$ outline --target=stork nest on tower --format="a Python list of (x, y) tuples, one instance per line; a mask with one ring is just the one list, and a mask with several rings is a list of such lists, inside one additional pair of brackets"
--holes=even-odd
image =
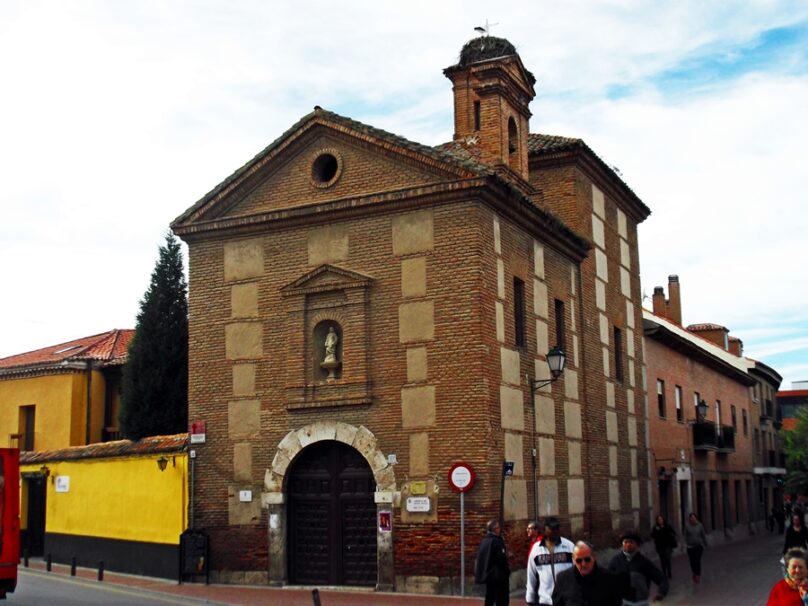
[[(508, 56), (517, 54), (515, 46), (506, 39), (492, 36), (481, 36), (471, 40), (465, 44), (461, 50), (458, 65), (462, 67), (477, 62), (495, 58)], [(535, 78), (531, 72), (525, 70), (531, 84), (535, 84)]]

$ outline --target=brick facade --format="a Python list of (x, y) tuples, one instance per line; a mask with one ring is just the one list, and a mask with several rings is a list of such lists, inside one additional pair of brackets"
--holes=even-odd
[[(752, 399), (754, 380), (748, 371), (750, 361), (728, 350), (729, 340), (717, 325), (701, 325), (692, 330), (684, 328), (677, 322), (646, 310), (644, 320), (649, 402), (648, 412), (654, 465), (652, 470), (657, 480), (654, 501), (655, 510), (664, 514), (673, 526), (680, 529), (690, 512), (696, 512), (708, 532), (748, 532), (752, 524), (760, 519), (756, 493), (758, 489), (753, 472), (753, 433), (760, 423)], [(671, 275), (671, 305), (665, 305), (661, 287), (655, 289), (655, 310), (681, 318), (678, 277)], [(698, 418), (696, 404), (701, 401), (707, 403), (707, 415)], [(707, 327), (708, 338), (701, 337)]]
[[(527, 135), (532, 82), (515, 53), (446, 69), (453, 83), (470, 82), (467, 94), (455, 97), (456, 124), (466, 125), (476, 99), (484, 98), (478, 132), (457, 131), (453, 143), (431, 149), (317, 108), (176, 220), (172, 227), (189, 245), (190, 340), (189, 419), (206, 421), (207, 442), (196, 450), (194, 501), (195, 525), (211, 533), (213, 575), (222, 581), (249, 578), (283, 585), (288, 579), (288, 490), (297, 455), (314, 442), (333, 439), (361, 452), (373, 475), (378, 515), (393, 514), (393, 533), (377, 528), (378, 588), (449, 593), (458, 590), (459, 501), (445, 478), (452, 463), (463, 459), (476, 469), (477, 484), (465, 497), (467, 575), (486, 519), (499, 516), (502, 460), (514, 461), (514, 474), (505, 480), (503, 507), (514, 569), (524, 565), (524, 521), (539, 516), (558, 515), (567, 533), (605, 544), (623, 527), (648, 528), (650, 511), (636, 226), (650, 211), (581, 141)], [(550, 378), (544, 354), (561, 339), (568, 357), (564, 375), (531, 395), (530, 380)], [(336, 368), (325, 369), (323, 341), (331, 327), (339, 337)], [(502, 147), (511, 115), (517, 115), (516, 145)], [(429, 497), (429, 511), (408, 511), (409, 496)], [(255, 499), (240, 500), (239, 491), (251, 491)], [(614, 351), (614, 336), (622, 335), (618, 355)]]

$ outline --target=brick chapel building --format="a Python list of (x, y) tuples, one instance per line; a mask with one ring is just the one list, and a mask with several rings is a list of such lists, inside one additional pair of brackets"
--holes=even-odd
[[(444, 70), (454, 91), (454, 141), (435, 147), (421, 145), (317, 107), (175, 220), (171, 227), (189, 246), (190, 282), (189, 419), (206, 422), (207, 440), (195, 453), (194, 525), (210, 534), (213, 578), (300, 584), (370, 585), (380, 589), (451, 593), (459, 589), (459, 497), (448, 487), (447, 472), (454, 462), (465, 461), (476, 470), (476, 485), (465, 495), (467, 575), (486, 520), (498, 516), (502, 502), (514, 568), (524, 567), (524, 521), (553, 514), (563, 519), (564, 534), (606, 546), (623, 527), (648, 528), (652, 495), (648, 461), (637, 227), (651, 212), (623, 181), (579, 139), (528, 134), (535, 80), (507, 40), (484, 36), (465, 44), (458, 63)], [(567, 353), (566, 370), (558, 380), (532, 394), (531, 381), (550, 377), (544, 354), (556, 344)], [(500, 499), (503, 459), (516, 464)]]

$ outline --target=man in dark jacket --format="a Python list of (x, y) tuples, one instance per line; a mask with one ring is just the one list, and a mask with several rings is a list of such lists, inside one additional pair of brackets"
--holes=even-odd
[(630, 586), (629, 594), (624, 602), (625, 606), (649, 606), (650, 586), (653, 581), (658, 587), (655, 601), (663, 600), (668, 591), (668, 579), (657, 566), (638, 550), (641, 539), (639, 534), (633, 531), (623, 533), (622, 540), (622, 551), (614, 556), (609, 565), (609, 571), (615, 574), (628, 575)]
[(574, 567), (562, 572), (557, 576), (552, 596), (554, 606), (620, 606), (624, 597), (627, 593), (628, 580), (625, 576), (614, 575), (597, 565), (596, 558), (591, 545), (583, 541), (578, 541), (573, 551), (573, 557)]
[(485, 606), (507, 606), (509, 602), (509, 570), (506, 549), (504, 541), (501, 537), (501, 526), (497, 520), (490, 520), (487, 525), (487, 533), (480, 545), (477, 552), (475, 568), (475, 583), (486, 584)]

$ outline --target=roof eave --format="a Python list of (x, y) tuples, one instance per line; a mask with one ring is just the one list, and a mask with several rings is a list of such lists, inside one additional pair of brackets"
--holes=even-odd
[(644, 335), (655, 340), (688, 357), (695, 360), (733, 380), (748, 387), (755, 384), (755, 380), (747, 373), (725, 362), (716, 356), (672, 331), (658, 322), (644, 318), (643, 323)]
[(548, 167), (557, 165), (576, 164), (580, 166), (591, 175), (598, 177), (597, 181), (607, 189), (612, 198), (622, 201), (624, 209), (634, 222), (641, 223), (650, 216), (651, 210), (634, 192), (617, 173), (598, 156), (581, 140), (576, 140), (576, 143), (565, 148), (546, 150), (535, 150), (529, 154), (529, 162), (533, 162), (541, 167)]

